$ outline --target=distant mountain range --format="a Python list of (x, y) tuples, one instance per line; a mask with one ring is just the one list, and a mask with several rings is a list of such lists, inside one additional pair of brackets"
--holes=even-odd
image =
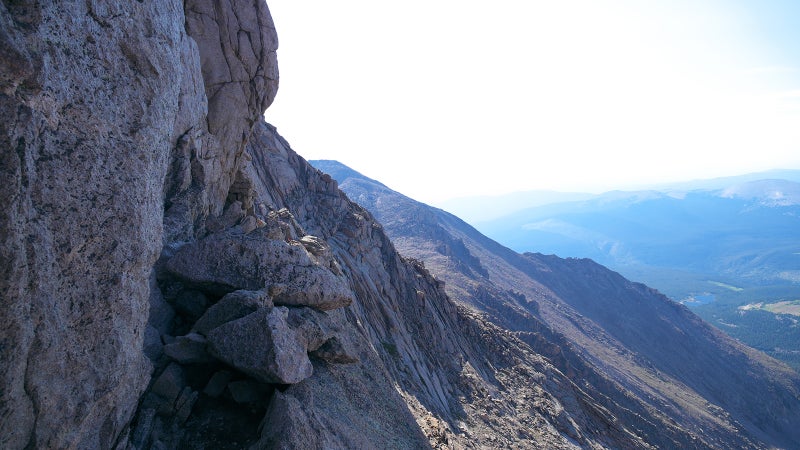
[[(690, 310), (642, 284), (631, 282), (589, 259), (563, 258), (535, 253), (518, 253), (500, 244), (448, 212), (419, 203), (335, 161), (310, 161), (315, 167), (332, 175), (350, 198), (371, 212), (380, 222), (398, 250), (406, 256), (423, 262), (426, 268), (443, 283), (449, 297), (518, 336), (581, 387), (613, 422), (608, 425), (644, 438), (641, 447), (680, 448), (761, 447), (756, 442), (790, 447), (800, 439), (796, 425), (765, 426), (765, 416), (781, 421), (800, 413), (799, 376), (786, 366), (735, 341), (693, 314)], [(632, 200), (626, 195), (608, 201), (630, 204), (646, 203), (651, 197), (664, 200), (663, 196), (646, 192)], [(731, 431), (738, 436), (738, 442), (729, 440)], [(774, 382), (784, 387), (774, 391)], [(785, 397), (779, 392), (794, 392)]]
[[(627, 274), (639, 274), (648, 267), (688, 271), (739, 279), (754, 284), (800, 280), (800, 240), (797, 233), (800, 228), (800, 183), (783, 180), (759, 180), (731, 186), (718, 190), (610, 192), (583, 201), (555, 203), (521, 210), (498, 219), (475, 223), (476, 227), (487, 235), (519, 251), (537, 251), (567, 257), (587, 257)], [(689, 293), (670, 289), (669, 295), (684, 295)]]
[[(783, 304), (800, 300), (800, 170), (784, 170), (673, 184), (643, 191), (615, 191), (571, 201), (556, 201), (543, 205), (541, 193), (517, 193), (495, 199), (496, 204), (504, 204), (502, 199), (515, 199), (514, 210), (473, 224), (486, 235), (520, 252), (534, 251), (568, 257), (588, 257), (617, 271), (631, 279), (643, 282), (692, 307), (695, 312), (735, 337), (800, 369), (800, 328), (797, 324), (797, 315), (786, 313), (784, 308), (745, 308), (753, 304)], [(460, 199), (463, 204), (481, 205), (482, 198)]]
[[(472, 196), (449, 199), (438, 203), (437, 205), (461, 218), (469, 223), (474, 224), (500, 218), (521, 210), (550, 204), (586, 200), (590, 199), (599, 195), (585, 192), (563, 192), (548, 190), (535, 190), (496, 195)], [(656, 184), (635, 189), (635, 191), (650, 191), (679, 193), (697, 190), (723, 190), (732, 186), (740, 185), (762, 180), (783, 180), (800, 182), (800, 170), (773, 170), (769, 171), (726, 177), (672, 183)]]

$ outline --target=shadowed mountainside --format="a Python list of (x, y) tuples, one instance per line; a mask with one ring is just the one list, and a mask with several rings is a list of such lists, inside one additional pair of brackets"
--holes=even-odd
[[(796, 301), (800, 295), (800, 271), (798, 267), (800, 244), (797, 231), (800, 226), (800, 183), (796, 182), (798, 171), (774, 171), (765, 173), (724, 179), (689, 182), (669, 189), (630, 192), (616, 191), (598, 195), (581, 201), (561, 202), (529, 207), (524, 198), (517, 204), (518, 212), (481, 222), (471, 222), (481, 232), (519, 252), (533, 251), (565, 257), (588, 257), (632, 279), (643, 282), (675, 300), (687, 305), (696, 313), (728, 334), (791, 365), (797, 370), (800, 366), (800, 344), (795, 317), (785, 314), (770, 314), (747, 309), (750, 304)], [(788, 179), (762, 178), (757, 177), (784, 176)]]
[[(604, 406), (614, 415), (635, 412), (633, 422), (643, 422), (654, 427), (653, 433), (664, 436), (676, 428), (694, 434), (710, 446), (741, 446), (742, 436), (769, 445), (792, 447), (800, 438), (797, 415), (800, 410), (800, 377), (786, 366), (731, 339), (698, 318), (687, 309), (642, 284), (633, 283), (590, 260), (561, 258), (530, 253), (518, 254), (490, 240), (453, 215), (412, 200), (365, 177), (352, 174), (339, 182), (341, 189), (379, 218), (401, 254), (422, 260), (433, 275), (445, 282), (445, 290), (454, 300), (486, 315), (491, 321), (513, 330), (575, 381), (609, 400)], [(323, 172), (340, 164), (334, 161), (313, 161)]]

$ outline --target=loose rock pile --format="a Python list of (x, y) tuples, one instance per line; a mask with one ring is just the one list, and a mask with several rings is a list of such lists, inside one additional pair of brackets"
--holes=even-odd
[(306, 234), (287, 210), (273, 211), (260, 218), (243, 212), (240, 201), (231, 203), (221, 215), (211, 220), (213, 232), (199, 240), (165, 248), (156, 271), (158, 284), (151, 300), (151, 316), (145, 346), (156, 367), (152, 382), (143, 398), (130, 440), (132, 448), (170, 448), (195, 442), (210, 445), (239, 447), (256, 442), (268, 424), (262, 420), (274, 393), (311, 376), (313, 371), (312, 358), (332, 365), (358, 362), (344, 329), (347, 323), (341, 308), (353, 302), (353, 296), (335, 258), (324, 240)]

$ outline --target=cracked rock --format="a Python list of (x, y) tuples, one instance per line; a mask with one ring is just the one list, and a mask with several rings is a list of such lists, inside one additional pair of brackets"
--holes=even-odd
[(263, 227), (246, 234), (218, 233), (196, 242), (182, 246), (167, 263), (167, 269), (187, 284), (193, 287), (223, 294), (237, 289), (258, 290), (274, 284), (281, 284), (284, 288), (272, 298), (276, 305), (308, 306), (321, 310), (331, 310), (349, 305), (354, 299), (344, 277), (336, 274), (326, 265), (321, 264), (298, 242), (293, 243), (271, 238), (269, 227)]
[(268, 294), (263, 290), (256, 291), (238, 290), (226, 295), (219, 301), (210, 307), (197, 321), (193, 327), (193, 331), (205, 335), (215, 328), (223, 324), (243, 317), (253, 312), (259, 308), (271, 309), (273, 305), (269, 298)]
[(287, 323), (288, 309), (284, 307), (276, 307), (270, 310), (260, 309), (244, 317), (224, 324), (211, 331), (208, 336), (210, 352), (220, 360), (260, 381), (268, 383), (295, 384), (312, 375), (313, 369), (305, 348), (299, 336)]

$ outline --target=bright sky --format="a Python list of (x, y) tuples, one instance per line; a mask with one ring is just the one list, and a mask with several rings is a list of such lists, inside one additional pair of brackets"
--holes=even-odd
[(800, 168), (800, 0), (753, 0), (418, 0), (392, 1), (358, 0), (268, 0), (280, 41), (278, 56), (281, 75), (279, 93), (265, 116), (305, 159), (336, 159), (410, 197), (431, 204), (454, 197), (538, 189), (597, 192), (640, 185), (738, 174), (777, 168)]

